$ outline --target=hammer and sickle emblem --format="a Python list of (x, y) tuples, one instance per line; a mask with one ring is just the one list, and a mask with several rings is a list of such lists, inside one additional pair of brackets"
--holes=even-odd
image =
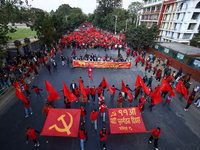
[(81, 65), (85, 66), (85, 62), (79, 62), (80, 65), (83, 66)]
[(19, 88), (16, 89), (20, 92), (21, 92), (21, 89)]
[(58, 127), (57, 124), (55, 124), (50, 127), (49, 126), (49, 130), (53, 129), (54, 128), (59, 132), (67, 132), (68, 136), (69, 135), (71, 134), (70, 129), (73, 123), (73, 118), (71, 114), (67, 112), (66, 112), (70, 117), (70, 121), (69, 125), (67, 125), (64, 119), (65, 115), (62, 115), (56, 120), (61, 121), (62, 121), (62, 123), (65, 128), (63, 129)]

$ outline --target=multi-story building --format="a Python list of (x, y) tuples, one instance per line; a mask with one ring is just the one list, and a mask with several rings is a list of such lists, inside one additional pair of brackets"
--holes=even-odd
[[(164, 1), (160, 4), (162, 5), (160, 9), (159, 16), (156, 23), (161, 26), (160, 27), (160, 36), (159, 41), (174, 42), (184, 43), (189, 44), (189, 42), (193, 37), (195, 33), (198, 33), (198, 29), (200, 24), (200, 0), (167, 0), (169, 1)], [(144, 10), (142, 13), (140, 22), (142, 23), (146, 23), (147, 22), (147, 26), (151, 26), (153, 24), (152, 23), (146, 21), (146, 22), (142, 20), (142, 15), (144, 14)], [(144, 5), (144, 8), (146, 8), (146, 5)]]

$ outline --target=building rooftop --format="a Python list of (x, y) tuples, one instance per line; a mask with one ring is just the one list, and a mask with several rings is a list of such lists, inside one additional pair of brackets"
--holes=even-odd
[(190, 55), (199, 55), (200, 57), (200, 48), (195, 47), (188, 45), (179, 43), (169, 42), (164, 42), (159, 44), (162, 46), (168, 48), (181, 53), (183, 54)]

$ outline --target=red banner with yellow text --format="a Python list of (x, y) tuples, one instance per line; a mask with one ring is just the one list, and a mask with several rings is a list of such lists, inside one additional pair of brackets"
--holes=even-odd
[(133, 133), (146, 132), (146, 127), (145, 129), (144, 123), (139, 110), (137, 107), (132, 107), (128, 108), (122, 108), (108, 109), (109, 115), (110, 129), (112, 134), (121, 133)]
[(89, 63), (91, 67), (94, 68), (130, 68), (131, 66), (131, 62), (112, 62), (96, 61), (85, 61), (73, 60), (73, 67), (88, 67), (88, 65)]
[(45, 122), (41, 135), (46, 136), (57, 136), (74, 137), (78, 137), (78, 132), (80, 120), (80, 115), (81, 113), (80, 109), (53, 109), (53, 108), (49, 110), (49, 113)]

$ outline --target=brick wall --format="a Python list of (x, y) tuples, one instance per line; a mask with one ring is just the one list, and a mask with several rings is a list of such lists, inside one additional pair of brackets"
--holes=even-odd
[[(199, 82), (200, 82), (200, 71), (197, 70), (189, 66), (178, 61), (174, 59), (172, 59), (172, 61), (171, 66), (176, 69), (178, 70), (182, 67), (183, 72), (184, 74), (189, 73), (191, 74), (193, 79)], [(165, 58), (169, 58), (169, 57), (149, 47), (147, 47), (147, 53), (152, 53), (152, 52), (156, 54), (156, 57), (161, 57), (162, 62)]]

